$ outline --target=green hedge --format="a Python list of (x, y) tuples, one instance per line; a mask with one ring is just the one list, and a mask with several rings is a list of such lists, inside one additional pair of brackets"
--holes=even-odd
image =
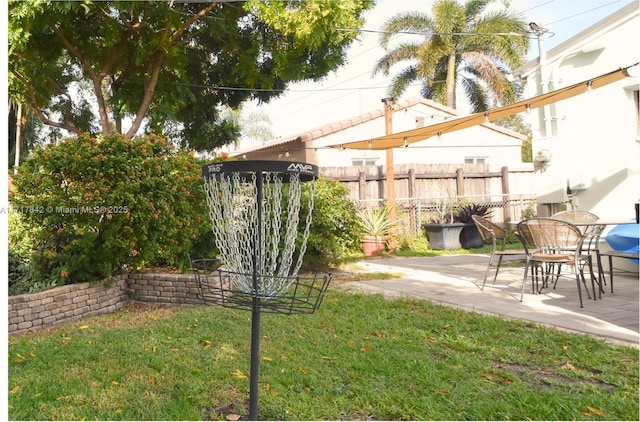
[(211, 253), (212, 249), (210, 222), (202, 188), (201, 163), (188, 152), (176, 149), (163, 138), (152, 135), (131, 139), (119, 135), (91, 137), (87, 134), (36, 149), (32, 157), (21, 165), (14, 179), (15, 190), (10, 193), (10, 200), (14, 209), (20, 212), (23, 220), (30, 226), (36, 248), (31, 257), (32, 276), (48, 278), (59, 285), (103, 279), (118, 271), (135, 269), (145, 264), (161, 262), (178, 266), (188, 265), (189, 253), (204, 253), (193, 249), (197, 246)]
[[(343, 258), (353, 252), (361, 252), (361, 246), (362, 230), (360, 226), (357, 210), (354, 203), (350, 198), (348, 188), (337, 181), (321, 177), (316, 181), (314, 200), (314, 207), (305, 261), (322, 264), (339, 262)], [(307, 216), (308, 191), (304, 191), (304, 196), (302, 200), (301, 221)]]

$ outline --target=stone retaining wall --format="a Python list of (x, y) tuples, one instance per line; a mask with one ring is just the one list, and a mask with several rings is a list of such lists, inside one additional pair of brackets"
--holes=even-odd
[(8, 325), (10, 334), (17, 334), (63, 322), (81, 319), (87, 316), (112, 312), (131, 302), (140, 303), (156, 306), (173, 306), (203, 304), (198, 298), (198, 289), (193, 275), (175, 274), (124, 274), (99, 283), (85, 283), (66, 285), (38, 293), (13, 296), (8, 297)]
[(198, 297), (198, 288), (193, 275), (183, 274), (129, 274), (126, 290), (128, 301), (160, 306), (165, 305), (195, 305), (204, 303)]

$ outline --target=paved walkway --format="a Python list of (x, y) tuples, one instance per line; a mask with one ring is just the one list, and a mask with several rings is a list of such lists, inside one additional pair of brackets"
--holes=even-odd
[(544, 289), (541, 294), (531, 294), (531, 284), (526, 285), (524, 300), (520, 302), (523, 271), (522, 267), (502, 266), (495, 285), (490, 278), (484, 289), (480, 290), (489, 255), (474, 255), (455, 255), (435, 257), (403, 258), (396, 257), (368, 259), (360, 262), (357, 266), (364, 271), (398, 273), (398, 279), (350, 282), (341, 286), (349, 290), (383, 294), (392, 297), (407, 296), (430, 300), (472, 311), (532, 321), (571, 331), (586, 333), (605, 338), (610, 341), (638, 346), (640, 340), (639, 331), (639, 280), (637, 274), (614, 274), (614, 293), (610, 293), (610, 285), (606, 286), (601, 300), (588, 299), (583, 289), (584, 308), (580, 308), (575, 278), (561, 278), (556, 288)]

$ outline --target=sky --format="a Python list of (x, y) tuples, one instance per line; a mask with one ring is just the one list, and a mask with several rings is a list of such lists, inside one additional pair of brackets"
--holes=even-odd
[[(267, 104), (244, 106), (250, 110), (254, 108), (269, 115), (272, 125), (272, 131), (277, 138), (283, 138), (334, 122), (382, 108), (382, 99), (387, 97), (387, 89), (393, 75), (372, 77), (372, 71), (376, 62), (385, 52), (378, 44), (379, 34), (363, 31), (358, 40), (353, 43), (349, 50), (347, 63), (320, 82), (313, 82), (292, 84), (283, 95)], [(510, 9), (519, 12), (526, 22), (534, 21), (550, 31), (543, 41), (543, 49), (548, 50), (629, 4), (634, 0), (510, 0)], [(430, 14), (433, 0), (378, 0), (376, 6), (365, 14), (364, 30), (379, 30), (387, 18), (402, 12), (425, 10)], [(533, 38), (526, 60), (536, 59), (538, 55), (538, 42)], [(419, 87), (407, 91), (398, 101), (419, 95)], [(502, 7), (502, 1), (497, 0), (494, 7)], [(401, 37), (411, 35), (397, 35)]]

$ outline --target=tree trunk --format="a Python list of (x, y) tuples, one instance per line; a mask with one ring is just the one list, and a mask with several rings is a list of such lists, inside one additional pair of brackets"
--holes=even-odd
[(144, 95), (131, 127), (125, 135), (128, 138), (135, 136), (142, 123), (142, 122), (151, 103), (158, 80), (164, 57), (162, 51), (156, 51), (154, 54), (147, 67), (148, 71), (147, 72), (148, 77), (144, 82)]
[(16, 120), (16, 137), (14, 167), (14, 174), (17, 173), (20, 160), (21, 146), (21, 138), (22, 116), (22, 106), (19, 101), (17, 105)]
[(446, 105), (452, 108), (456, 108), (456, 98), (455, 93), (456, 85), (455, 81), (456, 71), (456, 58), (455, 51), (449, 55), (448, 59), (446, 83), (447, 99), (447, 103)]

